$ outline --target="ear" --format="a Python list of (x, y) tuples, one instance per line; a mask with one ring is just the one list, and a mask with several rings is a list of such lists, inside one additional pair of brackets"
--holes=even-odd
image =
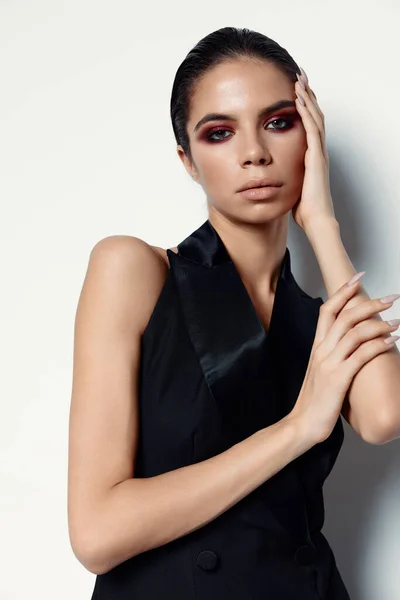
[(198, 175), (196, 169), (194, 165), (187, 156), (184, 151), (181, 145), (177, 145), (177, 152), (179, 157), (183, 163), (186, 170), (191, 177), (198, 183)]

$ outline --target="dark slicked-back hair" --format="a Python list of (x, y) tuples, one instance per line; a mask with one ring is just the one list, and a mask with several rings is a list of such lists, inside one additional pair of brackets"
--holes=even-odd
[(187, 157), (191, 160), (191, 155), (187, 124), (189, 118), (191, 103), (195, 90), (196, 84), (203, 75), (214, 67), (228, 60), (247, 58), (266, 61), (272, 64), (282, 71), (294, 84), (297, 80), (296, 73), (301, 74), (298, 65), (287, 51), (275, 41), (261, 33), (246, 28), (224, 27), (209, 34), (203, 38), (192, 48), (178, 68), (173, 84), (170, 103), (170, 114), (174, 133), (177, 144), (181, 145)]

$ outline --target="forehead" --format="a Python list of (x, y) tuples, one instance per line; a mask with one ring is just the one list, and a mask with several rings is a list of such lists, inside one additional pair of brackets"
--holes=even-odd
[(202, 76), (197, 83), (192, 98), (189, 122), (196, 122), (207, 112), (234, 112), (238, 114), (242, 111), (257, 111), (260, 107), (285, 97), (291, 97), (293, 85), (288, 76), (283, 73), (274, 65), (264, 60), (244, 59), (237, 59), (226, 61), (214, 67)]

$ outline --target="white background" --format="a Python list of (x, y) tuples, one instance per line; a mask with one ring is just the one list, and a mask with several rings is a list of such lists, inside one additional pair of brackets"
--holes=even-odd
[[(208, 218), (203, 190), (189, 178), (177, 156), (169, 114), (169, 102), (174, 73), (192, 46), (211, 31), (228, 25), (255, 29), (280, 42), (305, 70), (326, 118), (327, 141), (330, 158), (332, 193), (345, 247), (356, 269), (367, 271), (362, 282), (372, 298), (400, 292), (400, 193), (399, 42), (400, 4), (393, 0), (250, 2), (113, 2), (82, 0), (0, 1), (0, 55), (1, 341), (0, 504), (1, 558), (0, 599), (70, 600), (90, 598), (95, 577), (78, 562), (70, 549), (67, 524), (67, 444), (75, 309), (92, 247), (99, 239), (112, 234), (131, 234), (163, 248), (175, 246)], [(325, 489), (326, 509), (325, 533), (333, 548), (339, 568), (353, 600), (397, 600), (400, 596), (400, 440), (381, 446), (368, 445), (344, 422), (346, 439)], [(296, 280), (309, 294), (326, 296), (317, 263), (304, 233), (290, 220), (289, 243)], [(400, 307), (394, 304), (384, 318), (400, 317)]]

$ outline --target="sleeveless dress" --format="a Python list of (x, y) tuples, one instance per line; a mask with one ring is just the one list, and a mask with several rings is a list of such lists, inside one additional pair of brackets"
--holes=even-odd
[[(322, 297), (312, 298), (299, 287), (292, 274), (288, 247), (281, 264), (269, 329), (265, 330), (246, 289), (218, 233), (208, 220), (178, 245), (178, 255), (167, 249), (170, 268), (142, 338), (139, 384), (139, 438), (134, 477), (150, 477), (209, 459), (284, 417), (294, 406), (304, 378), (314, 338)], [(340, 414), (331, 435), (298, 457), (230, 508), (200, 528), (163, 545), (138, 554), (97, 577), (91, 600), (350, 600), (330, 546), (321, 529), (324, 523), (323, 483), (331, 471), (343, 442), (343, 425)]]

